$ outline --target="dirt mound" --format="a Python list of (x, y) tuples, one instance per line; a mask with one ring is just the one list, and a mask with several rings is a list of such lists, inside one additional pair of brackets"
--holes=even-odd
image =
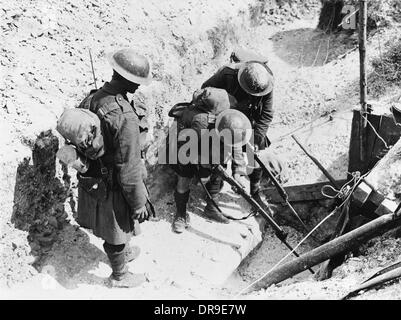
[(69, 198), (70, 178), (67, 173), (65, 168), (63, 168), (63, 176), (57, 176), (55, 153), (58, 151), (58, 138), (52, 134), (50, 130), (40, 134), (33, 146), (33, 164), (30, 164), (30, 159), (26, 158), (18, 165), (14, 196), (15, 197), (13, 214), (11, 220), (15, 225), (16, 228), (29, 232), (28, 239), (34, 256), (41, 257), (44, 251), (48, 251), (57, 238), (57, 231), (63, 228), (66, 221), (67, 215), (64, 209), (65, 201)]

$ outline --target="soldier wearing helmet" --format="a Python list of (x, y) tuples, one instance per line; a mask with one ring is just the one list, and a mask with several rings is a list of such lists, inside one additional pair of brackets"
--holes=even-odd
[[(109, 279), (109, 284), (114, 287), (135, 287), (146, 280), (143, 274), (134, 274), (128, 271), (127, 263), (135, 258), (139, 253), (139, 248), (129, 246), (130, 237), (139, 231), (139, 223), (147, 219), (149, 215), (154, 213), (144, 181), (146, 170), (141, 156), (139, 116), (139, 112), (134, 105), (128, 102), (127, 93), (134, 93), (140, 85), (148, 84), (151, 80), (149, 60), (131, 49), (121, 49), (106, 56), (113, 69), (112, 81), (106, 83), (98, 90), (93, 90), (81, 103), (79, 107), (88, 109), (97, 114), (101, 121), (101, 129), (104, 141), (105, 152), (99, 161), (93, 161), (86, 173), (78, 176), (79, 181), (78, 190), (78, 223), (83, 227), (92, 229), (94, 234), (104, 240), (103, 246), (111, 265), (112, 273)], [(85, 186), (87, 181), (100, 178), (105, 182), (107, 193), (105, 197), (99, 200), (96, 196), (96, 190), (88, 190)]]
[[(224, 89), (238, 101), (237, 109), (244, 113), (251, 122), (254, 135), (253, 143), (256, 151), (263, 150), (267, 148), (270, 144), (266, 134), (273, 117), (273, 89), (274, 81), (273, 74), (269, 67), (263, 62), (252, 60), (222, 66), (213, 76), (203, 83), (202, 87), (212, 87)], [(259, 192), (260, 188), (260, 183), (263, 173), (260, 167), (254, 162), (248, 154), (249, 163), (251, 164), (252, 171), (249, 175), (251, 196), (262, 205), (263, 203)], [(268, 158), (275, 158), (271, 154)]]
[[(174, 198), (176, 205), (176, 211), (173, 221), (172, 228), (175, 233), (182, 233), (189, 225), (189, 216), (187, 212), (187, 205), (189, 197), (191, 179), (196, 175), (200, 178), (211, 177), (206, 184), (206, 188), (209, 194), (204, 212), (205, 217), (220, 223), (229, 223), (229, 219), (220, 212), (214, 205), (217, 201), (217, 196), (223, 185), (223, 179), (218, 175), (212, 173), (211, 168), (213, 164), (221, 164), (225, 166), (230, 157), (236, 165), (233, 174), (234, 178), (241, 184), (245, 185), (245, 164), (242, 151), (242, 146), (250, 136), (249, 131), (247, 137), (244, 133), (251, 128), (249, 121), (241, 112), (229, 108), (236, 106), (236, 100), (224, 90), (213, 88), (206, 88), (195, 92), (192, 102), (185, 104), (178, 104), (170, 110), (169, 115), (177, 119), (177, 137), (185, 129), (193, 129), (198, 139), (198, 159), (189, 163), (185, 163), (177, 156), (178, 162), (171, 165), (178, 177)], [(207, 139), (207, 146), (210, 152), (206, 157), (201, 151), (201, 140), (205, 133), (216, 133), (217, 144)], [(223, 129), (228, 129), (230, 134), (224, 136), (219, 134)], [(180, 148), (185, 144), (178, 141), (177, 146), (178, 155)], [(224, 147), (224, 143), (228, 143), (231, 147)], [(231, 124), (237, 124), (234, 128)], [(216, 126), (218, 130), (214, 131)]]

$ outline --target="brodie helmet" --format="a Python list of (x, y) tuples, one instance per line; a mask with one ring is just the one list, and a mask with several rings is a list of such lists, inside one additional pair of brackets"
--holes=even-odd
[(274, 77), (273, 79), (272, 71), (263, 63), (258, 61), (249, 61), (242, 64), (238, 72), (238, 81), (242, 89), (252, 96), (262, 96), (266, 95), (273, 90)]
[(216, 121), (215, 128), (219, 134), (224, 144), (231, 146), (242, 146), (246, 144), (250, 139), (252, 134), (252, 127), (250, 122), (248, 118), (241, 112), (237, 110), (233, 109), (229, 109), (222, 112), (217, 116)]
[(115, 71), (127, 80), (134, 83), (139, 84), (145, 85), (150, 83), (152, 79), (150, 72), (150, 65), (148, 59), (142, 55), (138, 54), (132, 49), (121, 49), (114, 52), (107, 54), (107, 58), (110, 64)]

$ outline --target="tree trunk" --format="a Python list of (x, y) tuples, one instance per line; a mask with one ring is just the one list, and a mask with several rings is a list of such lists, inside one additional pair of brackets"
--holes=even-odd
[(344, 0), (322, 0), (322, 7), (319, 18), (318, 28), (325, 31), (335, 31), (339, 29), (338, 25), (342, 22), (342, 9), (344, 5)]

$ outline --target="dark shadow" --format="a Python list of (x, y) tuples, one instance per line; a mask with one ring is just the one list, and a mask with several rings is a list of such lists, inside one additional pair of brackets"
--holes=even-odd
[[(82, 273), (83, 269), (88, 271), (96, 267), (100, 260), (107, 261), (106, 256), (103, 252), (89, 242), (89, 237), (81, 230), (70, 223), (64, 205), (70, 202), (72, 211), (75, 211), (75, 203), (71, 189), (71, 178), (68, 174), (66, 166), (62, 168), (63, 176), (59, 177), (56, 168), (56, 153), (59, 147), (58, 139), (50, 130), (40, 133), (32, 147), (32, 165), (29, 158), (26, 158), (18, 165), (14, 193), (14, 205), (11, 221), (17, 228), (28, 232), (28, 238), (31, 249), (31, 254), (36, 257), (33, 265), (40, 273), (45, 265), (47, 268), (42, 272), (48, 272), (53, 276), (64, 286), (68, 287), (68, 277), (72, 277), (77, 273)], [(85, 255), (84, 265), (79, 265), (82, 259), (65, 260), (73, 252), (81, 258)], [(51, 264), (53, 255), (60, 254), (60, 248), (64, 248), (61, 256), (54, 259), (58, 264)], [(89, 283), (93, 282), (92, 275), (88, 274)], [(54, 271), (49, 272), (48, 267)], [(81, 252), (85, 247), (85, 253)]]
[[(315, 227), (328, 215), (333, 211), (336, 205), (335, 199), (325, 198), (322, 195), (321, 199), (312, 200), (300, 202), (295, 202), (290, 198), (288, 199), (290, 203), (310, 231)], [(282, 199), (282, 203), (276, 205), (275, 214), (274, 218), (279, 225), (291, 227), (303, 234), (306, 235), (306, 231), (288, 205)], [(334, 230), (339, 214), (338, 212), (326, 221), (313, 232), (313, 238), (308, 239), (309, 245), (316, 246), (326, 241), (330, 236)], [(335, 168), (336, 170), (343, 165), (348, 157), (348, 153), (345, 153), (336, 159), (329, 168), (326, 168), (328, 172), (331, 172), (331, 168)], [(273, 187), (265, 178), (262, 185), (262, 189), (272, 188)], [(323, 174), (319, 177), (318, 181), (327, 181), (327, 184), (331, 184)], [(317, 165), (315, 170), (319, 170)], [(285, 183), (281, 185), (285, 187)]]
[(213, 237), (208, 234), (205, 233), (200, 230), (196, 229), (191, 226), (186, 230), (189, 232), (191, 232), (198, 236), (211, 241), (221, 244), (229, 246), (234, 250), (235, 250), (240, 254), (242, 254), (238, 251), (239, 247), (236, 244), (232, 243)]
[(277, 33), (271, 38), (277, 55), (289, 64), (300, 67), (309, 67), (320, 66), (342, 57), (348, 53), (357, 50), (358, 40), (353, 32), (348, 32), (326, 33), (320, 30), (309, 28), (301, 28), (299, 29), (283, 31)]

